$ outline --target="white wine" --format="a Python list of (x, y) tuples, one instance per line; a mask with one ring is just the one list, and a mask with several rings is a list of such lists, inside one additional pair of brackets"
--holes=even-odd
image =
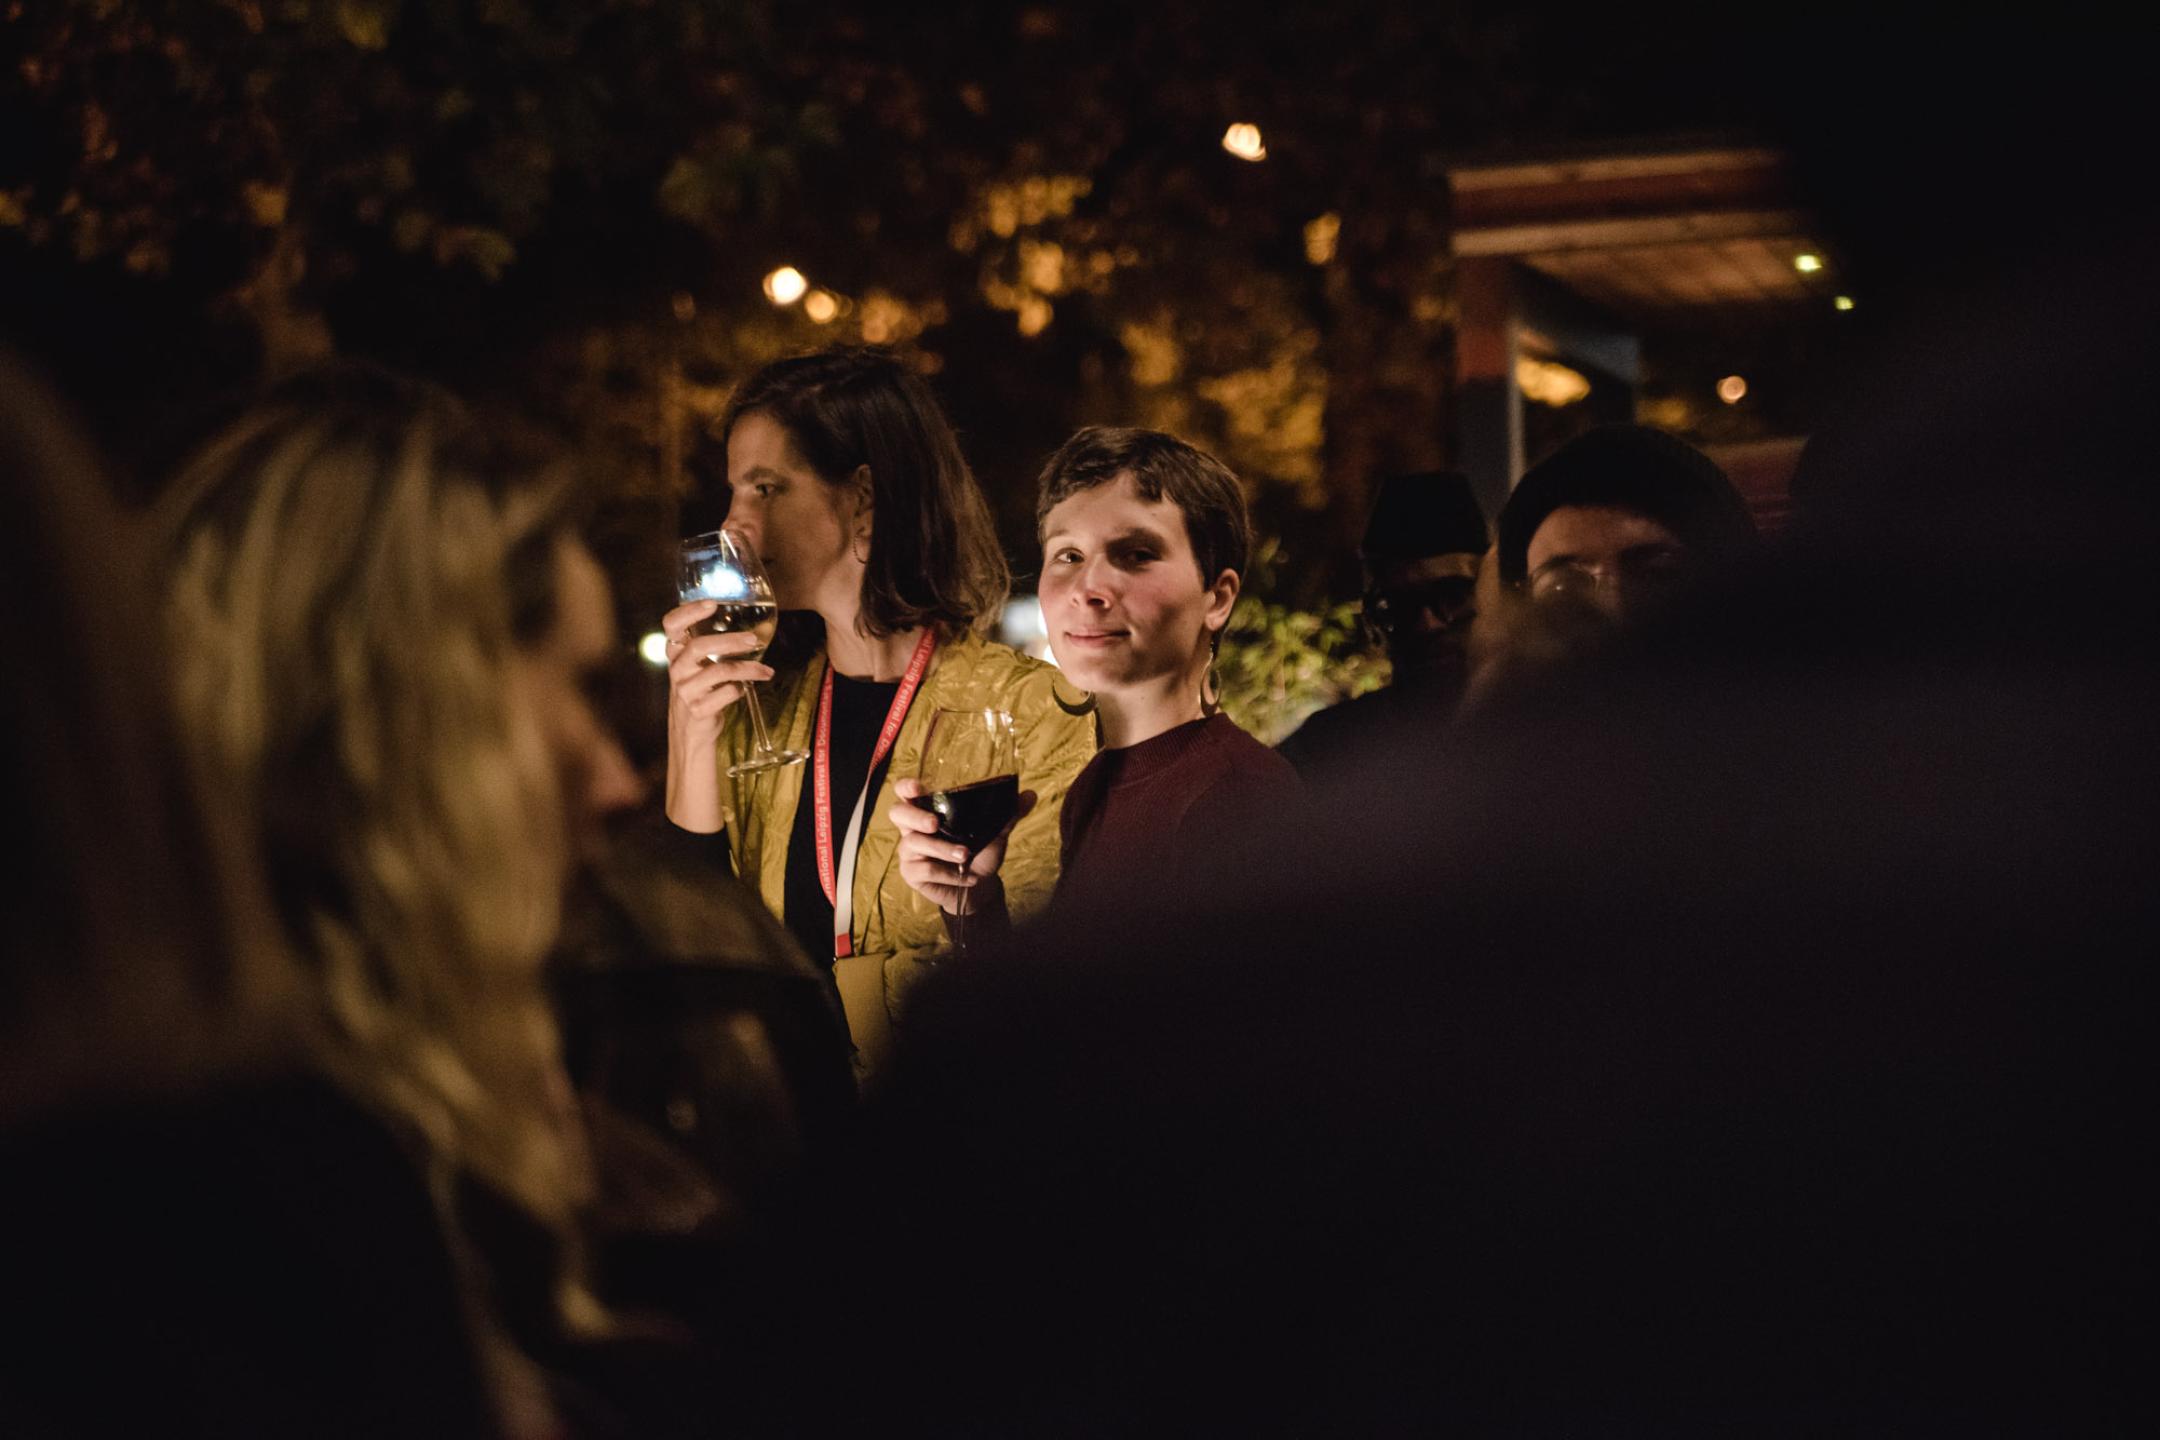
[(771, 643), (777, 623), (777, 606), (769, 601), (737, 601), (719, 603), (714, 613), (695, 627), (694, 634), (729, 634), (747, 632), (754, 634), (758, 639), (757, 649), (728, 657), (735, 660), (757, 660)]
[[(686, 537), (678, 548), (678, 598), (683, 601), (713, 600), (716, 610), (692, 628), (692, 635), (747, 634), (755, 638), (755, 648), (729, 657), (732, 662), (760, 660), (775, 636), (778, 612), (772, 589), (753, 547), (741, 534), (722, 530)], [(740, 688), (742, 702), (750, 720), (754, 741), (750, 754), (727, 767), (730, 778), (800, 763), (807, 759), (807, 750), (780, 750), (773, 745), (760, 709), (756, 685), (745, 683)], [(698, 658), (709, 664), (718, 657), (711, 652)]]

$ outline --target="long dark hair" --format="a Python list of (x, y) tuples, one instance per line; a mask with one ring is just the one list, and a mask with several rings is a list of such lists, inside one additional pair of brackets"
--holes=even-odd
[(762, 413), (781, 425), (801, 458), (828, 484), (845, 484), (858, 467), (869, 467), (874, 526), (857, 625), (866, 635), (883, 636), (926, 625), (947, 638), (994, 621), (1011, 579), (988, 506), (966, 463), (953, 430), (927, 384), (889, 351), (875, 347), (835, 347), (767, 365), (736, 390), (718, 430), (723, 444), (744, 415)]

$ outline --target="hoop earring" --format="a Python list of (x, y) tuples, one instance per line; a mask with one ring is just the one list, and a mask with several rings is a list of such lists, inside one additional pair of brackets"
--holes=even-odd
[(1221, 631), (1216, 631), (1211, 640), (1210, 664), (1204, 675), (1200, 698), (1204, 717), (1211, 717), (1221, 711), (1222, 681), (1218, 663), (1221, 638)]

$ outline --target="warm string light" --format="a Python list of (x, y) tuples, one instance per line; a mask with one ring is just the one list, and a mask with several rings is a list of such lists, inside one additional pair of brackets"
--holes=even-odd
[(1717, 381), (1716, 392), (1720, 400), (1729, 405), (1738, 404), (1748, 394), (1748, 385), (1744, 377), (1734, 373)]
[(1267, 152), (1259, 127), (1246, 121), (1229, 125), (1221, 140), (1222, 149), (1234, 156), (1252, 163), (1266, 159)]
[(768, 299), (777, 306), (788, 306), (802, 300), (809, 288), (809, 282), (801, 272), (792, 266), (782, 266), (764, 276), (762, 287)]

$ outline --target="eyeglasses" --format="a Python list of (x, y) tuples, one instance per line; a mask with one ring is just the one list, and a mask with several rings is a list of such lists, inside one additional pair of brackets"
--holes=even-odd
[(1408, 585), (1370, 589), (1365, 596), (1365, 611), (1372, 623), (1383, 632), (1390, 632), (1428, 611), (1446, 629), (1474, 618), (1474, 580), (1462, 577), (1445, 577)]
[(1526, 585), (1533, 600), (1590, 600), (1602, 588), (1653, 594), (1669, 591), (1684, 583), (1694, 571), (1693, 559), (1685, 549), (1666, 546), (1628, 550), (1610, 564), (1591, 565), (1577, 560), (1557, 560), (1543, 566), (1529, 576)]

